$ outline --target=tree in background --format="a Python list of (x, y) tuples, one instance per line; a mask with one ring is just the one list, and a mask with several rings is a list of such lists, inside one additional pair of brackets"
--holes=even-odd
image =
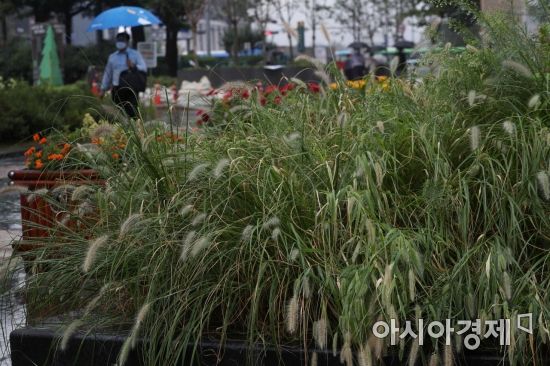
[(22, 8), (29, 7), (37, 22), (44, 22), (49, 20), (52, 13), (56, 15), (60, 21), (65, 25), (65, 41), (69, 46), (72, 42), (72, 21), (75, 16), (83, 12), (93, 10), (94, 2), (92, 1), (76, 0), (23, 0), (16, 3), (21, 10)]
[(214, 0), (212, 2), (215, 6), (220, 17), (226, 21), (229, 27), (224, 37), (224, 45), (227, 45), (227, 40), (231, 38), (231, 45), (228, 51), (236, 63), (238, 55), (240, 48), (239, 44), (241, 39), (240, 34), (240, 29), (246, 29), (249, 24), (247, 11), (249, 2), (249, 0)]
[(353, 40), (357, 42), (365, 40), (365, 35), (371, 45), (374, 44), (374, 35), (379, 30), (382, 23), (382, 18), (380, 14), (380, 0), (338, 0), (335, 5), (335, 9), (337, 13), (337, 17), (338, 21), (351, 30), (353, 36)]
[(195, 62), (198, 64), (196, 57), (196, 51), (198, 47), (197, 41), (198, 27), (199, 22), (203, 16), (205, 9), (208, 4), (208, 0), (182, 0), (183, 4), (183, 8), (185, 12), (185, 18), (190, 27), (192, 34), (192, 40), (193, 48), (195, 52), (193, 54), (195, 58)]
[(169, 76), (177, 76), (179, 55), (177, 42), (177, 38), (179, 30), (186, 26), (184, 1), (180, 0), (146, 0), (144, 4), (155, 12), (163, 22), (166, 29), (166, 62)]
[(7, 35), (8, 31), (7, 26), (7, 17), (12, 14), (16, 12), (17, 7), (13, 0), (0, 0), (0, 30), (2, 34), (1, 43), (2, 45), (6, 44), (7, 40)]
[(250, 0), (249, 5), (248, 12), (249, 16), (254, 22), (257, 27), (258, 31), (262, 36), (262, 53), (265, 62), (267, 55), (267, 43), (266, 36), (267, 24), (276, 21), (272, 18), (273, 4), (273, 0)]
[[(233, 54), (237, 56), (240, 51), (244, 49), (245, 43), (249, 43), (253, 45), (264, 40), (264, 35), (257, 31), (253, 31), (250, 24), (245, 24), (238, 27), (238, 32), (234, 33), (233, 29), (231, 28), (226, 31), (223, 37), (223, 43), (225, 48), (228, 53)], [(236, 62), (236, 58), (238, 57), (233, 57)]]
[(293, 37), (297, 37), (297, 32), (292, 28), (292, 24), (293, 20), (296, 10), (299, 6), (300, 2), (299, 0), (274, 0), (273, 2), (279, 19), (283, 24), (287, 35), (289, 46), (289, 51), (290, 59), (293, 60), (294, 56)]
[(306, 13), (307, 23), (308, 21), (311, 31), (312, 31), (311, 46), (313, 54), (315, 53), (316, 41), (316, 32), (318, 23), (327, 16), (333, 7), (328, 0), (306, 0), (303, 2), (303, 6)]

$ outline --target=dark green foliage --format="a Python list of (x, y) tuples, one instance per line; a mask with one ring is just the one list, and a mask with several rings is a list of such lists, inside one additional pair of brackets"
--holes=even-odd
[(0, 142), (13, 142), (26, 139), (36, 132), (53, 127), (60, 130), (69, 130), (79, 126), (85, 113), (98, 110), (98, 101), (90, 95), (84, 83), (60, 87), (36, 86), (31, 86), (25, 83), (20, 83), (15, 87), (0, 90), (0, 138)]
[(0, 75), (5, 79), (12, 78), (25, 80), (31, 82), (32, 80), (32, 59), (30, 42), (24, 39), (14, 38), (5, 45), (0, 48)]

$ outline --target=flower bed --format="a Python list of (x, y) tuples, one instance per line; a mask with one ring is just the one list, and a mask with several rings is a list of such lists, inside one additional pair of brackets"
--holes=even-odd
[[(65, 227), (40, 252), (36, 265), (48, 265), (48, 270), (31, 275), (26, 294), (30, 305), (55, 313), (78, 315), (63, 327), (62, 350), (77, 329), (96, 330), (117, 327), (129, 329), (117, 359), (122, 364), (141, 338), (147, 339), (141, 360), (147, 365), (174, 364), (188, 356), (204, 336), (220, 339), (220, 355), (226, 340), (235, 338), (250, 346), (316, 348), (336, 354), (345, 365), (379, 363), (387, 352), (396, 351), (402, 361), (453, 364), (464, 353), (466, 336), (426, 338), (397, 338), (397, 344), (375, 336), (373, 324), (394, 321), (399, 334), (406, 324), (417, 331), (417, 321), (478, 320), (484, 332), (489, 320), (516, 319), (519, 314), (531, 313), (536, 324), (533, 335), (516, 326), (509, 328), (510, 345), (504, 349), (508, 361), (544, 360), (550, 317), (550, 282), (547, 277), (550, 239), (550, 120), (547, 88), (550, 32), (544, 27), (538, 37), (512, 42), (503, 36), (521, 37), (522, 32), (496, 21), (491, 47), (471, 47), (459, 56), (446, 51), (431, 56), (424, 62), (438, 70), (415, 85), (391, 81), (383, 94), (293, 82), (291, 87), (235, 87), (225, 91), (202, 128), (194, 132), (168, 125), (139, 123), (127, 129), (123, 163), (93, 156), (89, 164), (108, 180), (105, 187), (91, 187), (90, 204), (97, 209), (97, 220), (76, 232)], [(483, 333), (481, 345), (491, 349), (498, 340)]]

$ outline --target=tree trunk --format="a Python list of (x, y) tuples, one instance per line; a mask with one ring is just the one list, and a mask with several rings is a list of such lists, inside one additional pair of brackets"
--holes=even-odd
[(233, 33), (234, 35), (232, 49), (232, 53), (231, 51), (235, 64), (238, 60), (238, 56), (239, 40), (238, 27), (238, 23), (237, 19), (232, 21), (233, 25)]
[[(193, 21), (192, 23), (191, 21), (192, 42), (193, 46), (193, 52), (191, 55), (193, 59), (193, 60), (197, 66), (199, 65), (197, 52), (198, 48), (198, 43), (197, 39), (198, 33), (197, 35), (198, 29), (198, 23), (197, 21)], [(190, 50), (188, 48), (188, 55)]]
[(1, 19), (0, 23), (1, 22), (2, 40), (2, 44), (6, 44), (7, 42), (7, 23), (6, 16), (4, 15), (2, 15)]
[(292, 37), (290, 33), (287, 33), (288, 40), (289, 44), (289, 53), (290, 61), (293, 61), (294, 59), (294, 55), (293, 44)]
[[(100, 14), (102, 12), (103, 8), (103, 1), (101, 0), (96, 0), (96, 4), (94, 8), (94, 15), (96, 16)], [(99, 45), (103, 44), (104, 42), (103, 32), (102, 30), (98, 30), (94, 33), (96, 33), (96, 40)]]
[(166, 24), (166, 61), (168, 69), (168, 74), (176, 78), (178, 70), (178, 51), (177, 42), (178, 26), (173, 24)]
[(136, 26), (138, 27), (133, 27), (131, 28), (132, 38), (132, 46), (133, 48), (137, 48), (137, 44), (140, 42), (144, 42), (145, 40), (145, 36), (144, 27), (142, 26)]
[(67, 45), (71, 45), (72, 43), (72, 32), (73, 28), (72, 21), (73, 17), (69, 8), (69, 11), (64, 12), (63, 17), (65, 29), (65, 40)]

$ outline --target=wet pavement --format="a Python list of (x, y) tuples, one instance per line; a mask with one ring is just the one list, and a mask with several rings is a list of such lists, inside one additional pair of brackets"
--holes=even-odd
[[(9, 335), (12, 330), (25, 324), (25, 308), (19, 297), (15, 295), (16, 290), (23, 285), (25, 277), (23, 269), (18, 269), (13, 278), (7, 278), (8, 268), (12, 266), (8, 261), (12, 253), (11, 241), (19, 239), (21, 232), (21, 222), (19, 202), (19, 193), (13, 192), (0, 194), (0, 312), (0, 366), (11, 366), (11, 362), (9, 356)], [(9, 182), (7, 175), (10, 170), (19, 169), (24, 167), (24, 161), (23, 157), (9, 157), (0, 159), (0, 189), (6, 186)]]

